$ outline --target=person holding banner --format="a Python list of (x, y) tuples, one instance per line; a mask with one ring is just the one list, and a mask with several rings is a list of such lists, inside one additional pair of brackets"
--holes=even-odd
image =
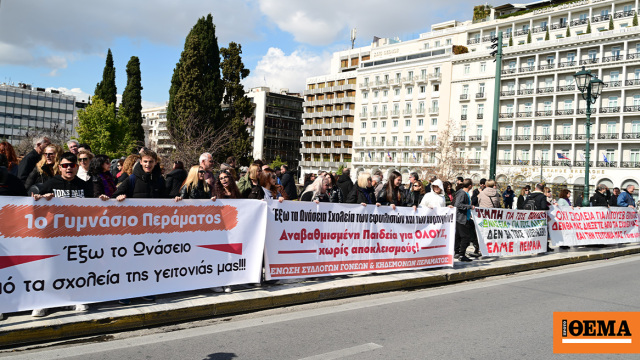
[(4, 154), (0, 153), (0, 196), (27, 196), (27, 193), (22, 183), (17, 176), (11, 173), (11, 170), (9, 170), (9, 162), (7, 156)]
[(45, 147), (41, 158), (28, 176), (25, 182), (25, 188), (28, 192), (33, 185), (40, 185), (42, 184), (59, 173), (58, 166), (62, 152), (62, 148), (54, 144), (50, 144)]
[(227, 199), (236, 199), (240, 198), (240, 193), (231, 173), (226, 170), (220, 172), (218, 179), (215, 184), (214, 187), (212, 200), (216, 201), (215, 200), (216, 198)]
[[(436, 179), (431, 182), (431, 191), (425, 194), (420, 203), (420, 207), (427, 207), (431, 209), (438, 207), (447, 207), (446, 200), (444, 193), (444, 188), (445, 186), (441, 180)], [(448, 205), (449, 208), (454, 206)]]
[(208, 176), (212, 176), (200, 165), (196, 165), (191, 167), (187, 175), (187, 177), (184, 183), (180, 189), (179, 195), (174, 198), (175, 201), (179, 201), (183, 199), (207, 199), (211, 198), (211, 191), (208, 183), (205, 178)]
[(389, 205), (394, 211), (396, 208), (396, 206), (405, 206), (406, 202), (406, 196), (405, 192), (401, 188), (402, 176), (398, 171), (393, 171), (390, 175), (387, 183), (383, 190), (379, 193), (377, 198), (379, 203), (382, 205)]
[(464, 262), (470, 262), (473, 260), (466, 256), (466, 251), (471, 242), (476, 238), (475, 225), (471, 217), (471, 210), (475, 209), (475, 205), (472, 205), (471, 197), (469, 195), (473, 187), (473, 181), (468, 178), (462, 182), (461, 187), (456, 193), (455, 198), (455, 207), (457, 208), (456, 217), (456, 233), (459, 234), (459, 244), (455, 244), (455, 257)]
[(570, 198), (571, 191), (567, 189), (562, 189), (559, 194), (559, 197), (557, 203), (558, 206), (569, 206), (573, 208)]
[(270, 200), (275, 199), (281, 203), (285, 198), (286, 194), (283, 190), (282, 187), (277, 185), (277, 177), (274, 170), (270, 168), (265, 168), (262, 172), (259, 178), (260, 185), (264, 193), (264, 200)]
[(414, 181), (410, 185), (410, 187), (407, 192), (406, 202), (406, 206), (411, 207), (415, 210), (417, 209), (426, 193), (423, 183), (418, 179)]
[(331, 187), (329, 178), (319, 174), (312, 184), (307, 187), (300, 197), (300, 201), (312, 201), (316, 203), (323, 202), (330, 202), (330, 199), (328, 195), (327, 190)]
[(380, 206), (380, 203), (378, 203), (375, 194), (375, 190), (373, 184), (372, 176), (367, 172), (362, 171), (358, 176), (357, 182), (353, 188), (347, 199), (347, 203), (355, 204), (359, 203), (363, 206), (372, 205)]
[(495, 180), (491, 180), (486, 181), (486, 185), (485, 189), (478, 194), (478, 201), (479, 207), (488, 208), (500, 208), (500, 202), (501, 196), (495, 188), (496, 184)]
[(626, 207), (635, 208), (635, 201), (632, 195), (631, 195), (634, 191), (636, 186), (632, 185), (628, 185), (626, 189), (619, 195), (617, 199), (617, 203), (619, 207)]
[[(107, 195), (105, 196), (111, 197), (116, 189), (116, 184), (110, 169), (110, 161), (107, 155), (97, 155), (90, 161), (88, 174), (90, 175), (90, 180), (93, 185), (93, 192), (94, 196)], [(79, 151), (79, 156), (82, 156), (84, 150)]]

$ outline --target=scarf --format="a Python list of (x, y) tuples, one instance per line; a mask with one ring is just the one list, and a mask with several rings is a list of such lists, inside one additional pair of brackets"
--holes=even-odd
[(114, 193), (116, 189), (116, 185), (110, 172), (104, 172), (98, 175), (98, 176), (100, 180), (102, 183), (104, 190), (104, 195), (111, 197), (113, 193)]

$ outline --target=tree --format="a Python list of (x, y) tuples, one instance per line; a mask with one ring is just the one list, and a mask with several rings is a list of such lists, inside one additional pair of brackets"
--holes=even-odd
[(344, 167), (345, 166), (341, 164), (337, 171), (336, 172), (336, 176), (337, 174), (339, 176), (343, 174)]
[(92, 104), (83, 109), (78, 111), (78, 115), (79, 121), (76, 130), (78, 134), (77, 140), (81, 143), (85, 143), (89, 144), (95, 154), (104, 154), (112, 158), (116, 158), (130, 154), (136, 145), (130, 133), (129, 120), (120, 112), (116, 115), (115, 107), (110, 103), (108, 104), (97, 96), (94, 96)]
[(637, 12), (638, 11), (634, 12), (634, 16), (632, 22), (632, 26), (638, 26), (638, 17)]
[(614, 27), (613, 16), (610, 16), (609, 19), (609, 30), (614, 30)]
[(140, 62), (137, 56), (132, 56), (127, 64), (126, 70), (127, 76), (127, 84), (122, 96), (122, 101), (119, 112), (129, 120), (129, 126), (132, 137), (138, 145), (144, 145), (145, 135), (142, 125), (143, 121), (142, 117), (141, 92), (143, 88), (141, 84), (141, 79)]
[(479, 21), (483, 20), (488, 16), (490, 15), (492, 6), (490, 5), (478, 5), (473, 8), (473, 21)]
[(452, 179), (460, 174), (465, 174), (468, 169), (467, 159), (461, 157), (458, 148), (458, 143), (453, 139), (460, 131), (459, 126), (450, 119), (449, 124), (440, 131), (437, 136), (438, 140), (434, 149), (432, 150), (435, 155), (436, 163), (434, 166), (425, 169), (430, 175), (434, 175), (443, 180)]
[(509, 38), (508, 46), (511, 47), (513, 46), (513, 38), (512, 36), (510, 37)]
[(586, 34), (590, 34), (591, 32), (591, 26), (590, 19), (588, 19), (588, 22), (586, 30)]
[(252, 149), (252, 145), (247, 128), (247, 124), (251, 119), (253, 112), (253, 105), (249, 99), (245, 96), (245, 91), (241, 81), (249, 75), (250, 71), (245, 68), (241, 58), (242, 50), (241, 45), (231, 41), (228, 47), (221, 49), (222, 60), (221, 64), (222, 72), (222, 77), (225, 93), (223, 100), (223, 104), (227, 110), (224, 114), (225, 124), (229, 124), (229, 128), (231, 135), (229, 146), (224, 148), (220, 153), (214, 155), (221, 163), (229, 156), (235, 156), (239, 164), (245, 165), (249, 165), (249, 158)]
[(546, 32), (544, 40), (546, 41), (550, 40), (550, 36), (549, 29), (547, 26), (546, 31)]
[(208, 131), (204, 132), (198, 125), (203, 120), (190, 118), (185, 121), (181, 132), (169, 132), (170, 141), (175, 147), (168, 157), (171, 162), (178, 161), (182, 161), (187, 168), (193, 165), (197, 165), (199, 156), (206, 151), (215, 154), (227, 147), (230, 140), (230, 131), (226, 126), (216, 131)]
[(278, 169), (283, 165), (288, 165), (288, 163), (284, 161), (283, 162), (278, 154), (275, 159), (271, 162), (270, 167), (272, 169)]
[(26, 131), (23, 138), (18, 144), (13, 147), (18, 156), (24, 156), (34, 148), (33, 140), (45, 136), (49, 138), (52, 144), (57, 144), (66, 145), (66, 141), (69, 140), (69, 131), (64, 127), (62, 123), (53, 123), (51, 127), (46, 129), (44, 128), (31, 128)]
[(531, 30), (529, 30), (527, 35), (527, 39), (526, 41), (527, 43), (531, 43), (532, 41), (532, 39)]
[(105, 66), (103, 72), (102, 80), (96, 86), (94, 93), (94, 95), (103, 100), (107, 104), (114, 104), (114, 107), (117, 102), (117, 96), (116, 98), (117, 90), (115, 81), (116, 75), (116, 70), (114, 66), (113, 58), (112, 53), (110, 49), (108, 49)]
[(566, 32), (565, 37), (567, 37), (567, 38), (571, 36), (571, 33), (570, 28), (568, 25), (567, 28)]
[(220, 76), (220, 55), (212, 15), (210, 14), (205, 17), (200, 18), (186, 37), (183, 51), (172, 76), (167, 113), (168, 131), (177, 138), (181, 138), (188, 121), (198, 121), (197, 126), (200, 132), (212, 132), (223, 127), (221, 104), (223, 95), (223, 88)]

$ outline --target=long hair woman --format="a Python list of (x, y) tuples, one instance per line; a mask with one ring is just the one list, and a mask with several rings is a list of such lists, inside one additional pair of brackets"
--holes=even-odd
[(5, 141), (0, 142), (0, 154), (4, 154), (7, 158), (8, 164), (7, 168), (11, 174), (17, 176), (18, 166), (19, 161), (14, 148), (9, 142)]
[(228, 199), (237, 199), (241, 197), (239, 190), (233, 177), (231, 173), (226, 170), (222, 170), (219, 175), (217, 180), (214, 186), (213, 198)]
[(247, 175), (251, 186), (247, 188), (242, 194), (243, 198), (263, 200), (265, 196), (264, 190), (260, 184), (259, 178), (262, 171), (262, 167), (259, 164), (255, 163), (250, 165)]
[(330, 202), (330, 199), (328, 195), (328, 190), (331, 186), (331, 181), (328, 176), (318, 175), (316, 179), (309, 185), (307, 187), (300, 197), (300, 201), (312, 201), (317, 203), (322, 202)]
[(110, 161), (108, 156), (104, 155), (97, 155), (90, 161), (88, 173), (93, 184), (94, 193), (94, 197), (98, 197), (101, 195), (112, 196), (116, 189), (116, 184), (110, 169)]
[(405, 206), (405, 194), (401, 187), (402, 180), (402, 176), (398, 171), (394, 171), (389, 175), (388, 181), (386, 185), (380, 193), (378, 197), (378, 202), (382, 205), (387, 205), (391, 206), (394, 211), (397, 206)]
[(62, 149), (59, 145), (49, 144), (44, 150), (40, 161), (36, 165), (32, 172), (29, 175), (25, 183), (25, 188), (28, 192), (33, 185), (45, 183), (49, 179), (60, 173), (59, 168), (59, 164), (62, 153)]
[(375, 190), (372, 184), (372, 177), (370, 173), (364, 171), (358, 174), (357, 182), (351, 192), (348, 196), (346, 202), (354, 204), (358, 203), (364, 206), (371, 204), (379, 206), (381, 204), (377, 203), (375, 194)]
[(196, 165), (191, 167), (187, 176), (180, 190), (180, 194), (174, 199), (177, 201), (184, 199), (211, 199), (211, 191), (208, 183), (206, 180), (209, 175), (205, 169), (200, 166)]
[(277, 177), (273, 169), (268, 168), (263, 170), (259, 178), (260, 186), (262, 186), (263, 190), (265, 194), (265, 199), (277, 199), (280, 203), (284, 200), (287, 195), (282, 189), (282, 187), (277, 185)]
[(133, 174), (133, 168), (136, 162), (137, 162), (141, 159), (140, 155), (132, 154), (134, 155), (129, 155), (124, 161), (121, 172), (117, 177), (116, 181), (117, 185), (119, 185), (127, 179), (129, 175)]

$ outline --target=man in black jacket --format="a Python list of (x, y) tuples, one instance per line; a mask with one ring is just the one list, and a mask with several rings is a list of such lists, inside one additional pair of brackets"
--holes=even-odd
[(620, 188), (616, 187), (614, 187), (613, 192), (610, 197), (608, 203), (609, 207), (616, 207), (618, 206), (617, 201), (618, 197), (621, 193), (621, 192)]
[(176, 161), (173, 166), (173, 170), (168, 174), (166, 176), (166, 190), (170, 198), (174, 198), (180, 194), (180, 189), (187, 176), (187, 173), (184, 169), (184, 165), (182, 161)]
[(347, 194), (344, 196), (346, 196), (351, 193), (352, 190), (354, 185), (350, 177), (350, 171), (349, 169), (345, 169), (344, 168), (342, 176), (341, 174), (337, 181), (337, 186), (341, 189), (343, 194)]
[(8, 168), (8, 160), (5, 154), (0, 154), (0, 196), (26, 196), (27, 193), (22, 183), (15, 175), (11, 174)]
[[(32, 194), (35, 200), (42, 198), (49, 200), (54, 197), (63, 198), (93, 198), (93, 186), (91, 182), (87, 182), (77, 177), (78, 168), (76, 155), (70, 152), (66, 152), (62, 154), (59, 167), (60, 174), (55, 176), (44, 183), (40, 189), (39, 194)], [(99, 197), (103, 200), (107, 200), (110, 198), (104, 194)]]
[(473, 190), (473, 192), (471, 198), (472, 204), (475, 206), (479, 206), (478, 197), (479, 193), (485, 189), (486, 185), (486, 179), (482, 178), (479, 183), (479, 187)]
[(597, 187), (596, 191), (590, 200), (591, 206), (596, 207), (594, 206), (608, 207), (609, 205), (610, 193), (606, 185), (602, 184), (601, 184)]
[(288, 196), (289, 200), (294, 200), (298, 198), (297, 191), (294, 179), (293, 173), (289, 169), (287, 165), (282, 165), (280, 171), (281, 169), (281, 184)]
[[(535, 210), (549, 210), (549, 206), (546, 195), (544, 193), (544, 184), (538, 183), (535, 187), (535, 191), (530, 193), (525, 201), (525, 205), (530, 199), (534, 201)], [(548, 241), (547, 248), (547, 252), (552, 252), (555, 250), (550, 247), (549, 239)]]
[(33, 170), (38, 162), (41, 158), (41, 155), (45, 148), (51, 143), (49, 138), (45, 137), (41, 137), (33, 140), (34, 149), (30, 152), (20, 161), (18, 169), (18, 178), (24, 183), (29, 175)]
[(164, 178), (162, 177), (160, 169), (156, 166), (158, 162), (157, 154), (153, 151), (148, 149), (144, 149), (140, 152), (141, 158), (140, 163), (134, 166), (132, 175), (129, 176), (128, 180), (123, 181), (117, 189), (112, 195), (119, 201), (123, 201), (127, 198), (167, 198)]
[(472, 203), (469, 194), (473, 186), (473, 183), (471, 179), (464, 179), (461, 185), (462, 186), (455, 194), (455, 207), (457, 208), (456, 217), (456, 234), (460, 234), (456, 238), (457, 241), (459, 238), (459, 243), (454, 244), (455, 257), (461, 261), (468, 262), (473, 261), (466, 256), (466, 250), (476, 236), (475, 230), (475, 226), (472, 219), (471, 212), (475, 207)]

